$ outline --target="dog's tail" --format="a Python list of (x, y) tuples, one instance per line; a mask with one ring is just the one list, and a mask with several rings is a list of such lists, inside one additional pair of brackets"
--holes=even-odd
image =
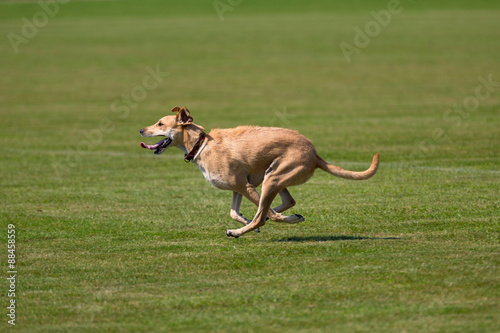
[(357, 172), (345, 170), (341, 168), (330, 164), (324, 161), (321, 157), (317, 156), (317, 167), (331, 174), (341, 178), (357, 180), (362, 180), (367, 179), (373, 176), (377, 171), (379, 164), (379, 152), (373, 158), (371, 165), (367, 170), (361, 172)]

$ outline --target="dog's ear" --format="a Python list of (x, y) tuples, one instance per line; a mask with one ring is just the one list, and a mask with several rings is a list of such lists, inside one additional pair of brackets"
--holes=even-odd
[(174, 107), (174, 109), (173, 107), (171, 111), (173, 112), (177, 112), (181, 109), (177, 106)]
[(176, 117), (177, 117), (177, 124), (182, 125), (188, 125), (192, 123), (193, 122), (193, 118), (190, 115), (190, 114), (189, 110), (185, 107), (180, 108), (180, 109), (177, 107), (175, 107), (172, 111), (177, 108), (178, 109)]

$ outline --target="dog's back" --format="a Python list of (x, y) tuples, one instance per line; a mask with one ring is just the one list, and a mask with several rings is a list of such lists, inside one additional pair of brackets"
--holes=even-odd
[(226, 153), (230, 155), (233, 159), (244, 163), (253, 169), (254, 167), (266, 169), (275, 158), (284, 157), (293, 153), (295, 159), (303, 159), (315, 160), (316, 154), (315, 148), (310, 140), (298, 132), (290, 129), (271, 127), (243, 126), (227, 129), (214, 129), (209, 134), (220, 147), (226, 149)]

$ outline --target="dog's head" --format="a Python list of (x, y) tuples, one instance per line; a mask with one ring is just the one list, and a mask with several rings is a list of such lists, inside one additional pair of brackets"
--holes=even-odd
[(156, 124), (141, 129), (140, 132), (143, 137), (147, 137), (164, 136), (165, 138), (153, 145), (147, 145), (141, 141), (141, 146), (148, 149), (155, 150), (154, 154), (162, 154), (170, 145), (179, 146), (183, 141), (183, 133), (186, 127), (192, 124), (193, 120), (188, 109), (185, 107), (180, 108), (177, 106), (172, 109), (172, 112), (176, 112), (176, 115), (163, 117)]

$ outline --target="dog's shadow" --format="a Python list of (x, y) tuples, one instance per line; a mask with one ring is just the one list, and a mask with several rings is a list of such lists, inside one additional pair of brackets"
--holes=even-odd
[(355, 236), (351, 236), (340, 235), (336, 236), (319, 236), (297, 237), (289, 237), (278, 239), (273, 240), (279, 242), (322, 242), (335, 241), (358, 240), (398, 240), (401, 238), (393, 237), (375, 237)]

